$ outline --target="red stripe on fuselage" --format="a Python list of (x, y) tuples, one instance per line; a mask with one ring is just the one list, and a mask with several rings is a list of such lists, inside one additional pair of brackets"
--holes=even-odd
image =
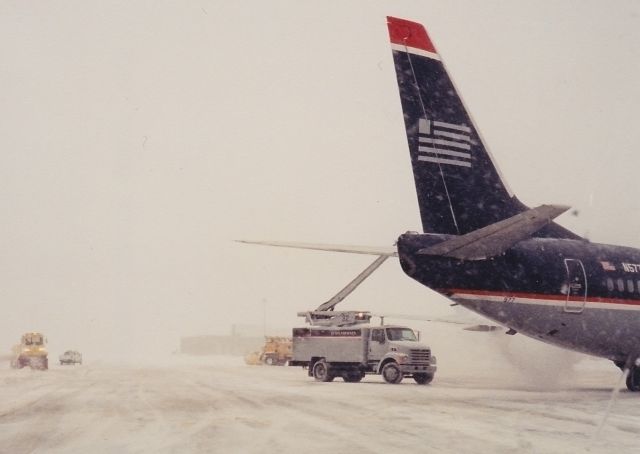
[[(500, 292), (488, 290), (462, 289), (437, 289), (437, 291), (446, 295), (459, 294), (467, 294), (483, 296), (502, 297), (511, 297), (542, 300), (553, 301), (567, 301), (567, 295), (558, 295), (542, 294), (519, 292)], [(586, 303), (597, 303), (614, 304), (635, 305), (640, 306), (640, 300), (617, 298), (593, 297), (587, 296)], [(579, 299), (570, 299), (571, 302), (582, 301)]]
[(436, 53), (437, 52), (426, 31), (422, 25), (417, 23), (402, 19), (387, 16), (387, 21), (391, 43), (424, 50), (429, 52)]

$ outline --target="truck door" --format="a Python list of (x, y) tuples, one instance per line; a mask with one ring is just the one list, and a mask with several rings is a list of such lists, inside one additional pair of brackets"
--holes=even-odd
[(580, 313), (583, 311), (585, 305), (587, 294), (587, 281), (584, 267), (581, 261), (576, 259), (564, 259), (567, 274), (566, 278), (567, 294), (567, 299), (565, 305), (565, 312)]
[(369, 349), (369, 353), (368, 358), (371, 362), (372, 360), (379, 361), (386, 354), (387, 350), (387, 341), (384, 328), (372, 328), (370, 332)]

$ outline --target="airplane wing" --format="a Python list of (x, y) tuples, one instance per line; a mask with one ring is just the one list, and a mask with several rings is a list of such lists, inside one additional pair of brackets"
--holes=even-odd
[(518, 242), (528, 238), (542, 228), (550, 223), (555, 218), (571, 207), (561, 205), (542, 205), (518, 214), (514, 216), (460, 236), (454, 237), (430, 247), (419, 250), (418, 254), (450, 257), (465, 260), (481, 260), (501, 254)]
[(334, 245), (310, 243), (286, 242), (236, 240), (242, 243), (305, 249), (363, 254), (378, 256), (371, 264), (328, 301), (319, 306), (315, 311), (332, 311), (336, 305), (346, 298), (349, 295), (390, 257), (397, 257), (397, 251), (395, 247), (348, 246), (340, 245)]
[(470, 317), (467, 313), (462, 316), (459, 314), (443, 317), (430, 317), (419, 315), (385, 313), (383, 314), (372, 314), (372, 315), (383, 318), (424, 321), (436, 323), (459, 325), (463, 325), (462, 330), (478, 332), (490, 332), (503, 330), (503, 328), (499, 326), (491, 324), (486, 324), (486, 321), (480, 316)]
[(395, 247), (376, 247), (366, 246), (344, 245), (336, 245), (312, 243), (284, 242), (266, 241), (236, 240), (237, 242), (249, 244), (253, 244), (292, 248), (317, 250), (339, 252), (372, 255), (391, 257), (397, 257), (397, 251)]

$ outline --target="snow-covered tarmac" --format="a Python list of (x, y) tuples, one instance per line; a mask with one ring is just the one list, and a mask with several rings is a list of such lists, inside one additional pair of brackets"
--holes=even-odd
[(607, 406), (618, 372), (605, 362), (587, 358), (574, 365), (575, 379), (543, 389), (495, 368), (470, 367), (466, 374), (459, 370), (441, 370), (431, 386), (418, 386), (410, 378), (397, 385), (387, 385), (377, 376), (367, 376), (361, 384), (350, 384), (337, 379), (332, 383), (315, 383), (301, 368), (287, 367), (247, 366), (238, 357), (172, 358), (157, 366), (93, 364), (82, 366), (54, 366), (47, 372), (5, 369), (0, 371), (0, 453), (188, 453), (193, 452), (262, 453), (447, 452), (456, 453), (514, 453), (631, 452), (637, 449), (640, 429), (640, 395), (622, 391), (600, 436), (594, 437)]

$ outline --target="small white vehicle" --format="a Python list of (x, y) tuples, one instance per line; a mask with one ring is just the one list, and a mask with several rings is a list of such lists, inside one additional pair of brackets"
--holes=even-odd
[(70, 350), (65, 352), (59, 356), (59, 360), (61, 365), (69, 365), (82, 364), (82, 354), (77, 351), (72, 351)]

